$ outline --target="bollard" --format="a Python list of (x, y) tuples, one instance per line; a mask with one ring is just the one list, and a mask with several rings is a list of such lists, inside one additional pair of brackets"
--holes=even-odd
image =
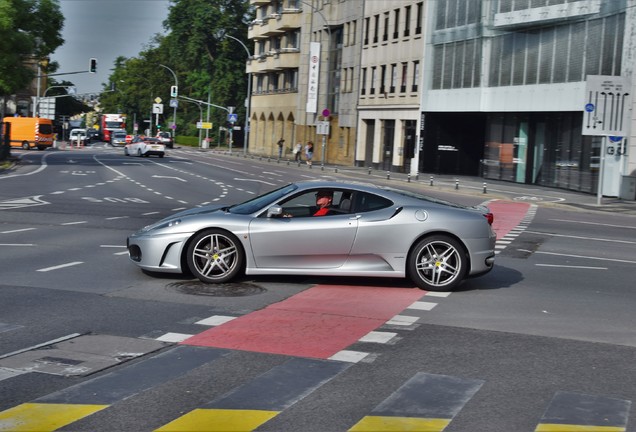
[(390, 180), (390, 171), (387, 171), (387, 178), (386, 176), (387, 180)]
[(336, 166), (335, 171), (335, 173), (338, 173), (338, 169)]
[(407, 175), (407, 182), (410, 183), (411, 181), (411, 177), (410, 173), (408, 174)]
[(419, 174), (420, 173), (416, 172), (415, 181), (419, 181)]
[(487, 184), (485, 181), (483, 184), (483, 193), (486, 194), (487, 192)]
[(434, 184), (434, 178), (431, 174), (430, 179), (430, 186), (433, 186)]
[(459, 181), (457, 178), (455, 181), (455, 190), (458, 190), (459, 188)]
[(299, 160), (298, 162), (298, 167), (302, 166), (301, 165), (301, 163)]
[(325, 171), (323, 170), (325, 169), (324, 164), (321, 164), (321, 171)]
[(371, 167), (368, 167), (368, 175), (371, 175)]
[(287, 164), (285, 165), (290, 165), (290, 161), (288, 160), (287, 159)]

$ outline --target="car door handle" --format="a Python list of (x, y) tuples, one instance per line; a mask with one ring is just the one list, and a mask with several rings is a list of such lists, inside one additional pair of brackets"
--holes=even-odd
[(356, 220), (362, 217), (360, 216), (362, 215), (355, 215), (349, 218), (351, 220)]

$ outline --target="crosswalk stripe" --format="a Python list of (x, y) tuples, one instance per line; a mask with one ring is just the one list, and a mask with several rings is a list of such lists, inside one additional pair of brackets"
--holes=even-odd
[(442, 431), (454, 417), (481, 387), (485, 381), (442, 375), (438, 375), (419, 372), (405, 383), (394, 393), (373, 409), (371, 415), (365, 417), (350, 429), (349, 432), (374, 431), (380, 430), (387, 431), (409, 431), (424, 430), (432, 432)]
[(187, 432), (194, 431), (240, 431), (253, 430), (274, 417), (341, 373), (349, 368), (350, 364), (315, 359), (293, 358), (271, 369), (250, 382), (210, 402), (203, 407), (192, 411), (161, 427), (157, 431)]
[(159, 384), (178, 377), (195, 368), (229, 354), (228, 350), (180, 346), (114, 372), (98, 377), (39, 398), (31, 403), (25, 403), (4, 411), (0, 412), (0, 431), (13, 432), (28, 431), (51, 432), (104, 409), (117, 402), (149, 389)]

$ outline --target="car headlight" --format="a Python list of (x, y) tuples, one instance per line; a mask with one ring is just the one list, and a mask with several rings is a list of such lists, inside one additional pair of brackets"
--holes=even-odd
[(168, 220), (159, 222), (155, 224), (149, 225), (141, 229), (142, 232), (145, 232), (153, 230), (158, 230), (172, 227), (180, 224), (181, 223), (181, 219), (170, 219)]

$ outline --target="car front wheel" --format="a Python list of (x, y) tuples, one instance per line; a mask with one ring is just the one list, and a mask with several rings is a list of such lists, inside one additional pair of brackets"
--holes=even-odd
[(187, 261), (190, 271), (201, 281), (207, 283), (221, 283), (226, 282), (234, 278), (242, 270), (244, 259), (244, 252), (238, 240), (235, 236), (225, 231), (216, 229), (210, 229), (197, 234), (190, 243), (187, 249)]
[(468, 261), (465, 250), (457, 240), (445, 235), (434, 235), (421, 240), (416, 244), (408, 258), (408, 274), (415, 284), (422, 289), (432, 291), (452, 291), (461, 283), (467, 271)]

